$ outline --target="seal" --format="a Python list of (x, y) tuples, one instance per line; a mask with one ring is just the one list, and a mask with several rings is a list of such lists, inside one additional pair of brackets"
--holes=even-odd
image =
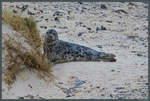
[(58, 33), (53, 29), (49, 29), (45, 34), (43, 49), (44, 49), (44, 53), (47, 54), (48, 58), (48, 60), (54, 63), (54, 64), (59, 63), (69, 62), (74, 61), (101, 61), (114, 62), (116, 61), (115, 56), (114, 54), (111, 54), (97, 51), (88, 47), (73, 43), (68, 42), (61, 40), (58, 39)]

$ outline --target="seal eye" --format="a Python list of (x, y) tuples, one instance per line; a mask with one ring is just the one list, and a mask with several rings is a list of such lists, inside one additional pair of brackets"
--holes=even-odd
[(48, 34), (57, 34), (57, 32), (55, 30), (51, 29), (50, 29), (45, 33)]
[(52, 39), (53, 38), (50, 34), (49, 38)]

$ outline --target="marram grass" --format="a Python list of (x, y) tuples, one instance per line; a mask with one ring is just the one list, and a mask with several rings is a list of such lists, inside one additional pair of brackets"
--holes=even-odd
[[(32, 48), (30, 50), (28, 49), (23, 49), (25, 48), (23, 42), (22, 44), (19, 40), (15, 40), (13, 35), (5, 35), (3, 32), (3, 37), (4, 43), (3, 41), (4, 51), (7, 51), (8, 54), (6, 56), (9, 63), (7, 67), (7, 69), (4, 74), (3, 79), (8, 85), (10, 85), (14, 83), (17, 75), (19, 73), (25, 69), (31, 70), (37, 73), (39, 77), (40, 77), (45, 80), (52, 80), (54, 77), (52, 73), (51, 67), (51, 63), (48, 60), (46, 54), (42, 54), (41, 48), (43, 47), (42, 44), (41, 38), (40, 37), (40, 33), (38, 29), (34, 20), (30, 18), (23, 18), (18, 15), (11, 12), (9, 12), (5, 10), (3, 10), (2, 13), (2, 20), (9, 25), (15, 30), (20, 33), (22, 38), (23, 36), (27, 41), (26, 40), (27, 44)], [(23, 51), (25, 50), (29, 50), (30, 51)]]
[(42, 45), (41, 41), (40, 34), (39, 30), (38, 30), (35, 22), (34, 19), (30, 18), (23, 18), (16, 14), (12, 12), (9, 12), (5, 10), (3, 10), (2, 13), (2, 20), (7, 23), (15, 30), (19, 32), (26, 38), (30, 41), (31, 41), (31, 45), (33, 45), (33, 47), (38, 48), (36, 47), (41, 47)]

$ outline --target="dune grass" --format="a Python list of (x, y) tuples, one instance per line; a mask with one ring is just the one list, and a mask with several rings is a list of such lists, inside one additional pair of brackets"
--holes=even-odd
[(32, 42), (29, 44), (33, 45), (34, 48), (40, 47), (42, 46), (41, 41), (40, 34), (39, 30), (38, 30), (35, 22), (34, 19), (28, 18), (23, 18), (16, 14), (12, 12), (9, 12), (5, 10), (3, 10), (2, 13), (2, 20), (9, 24), (13, 29), (19, 32), (26, 38)]
[[(29, 49), (24, 49), (24, 44), (13, 38), (13, 34), (12, 36), (10, 36), (3, 34), (4, 38), (3, 36), (4, 44), (3, 42), (4, 50), (8, 53), (6, 57), (8, 58), (9, 64), (7, 70), (4, 74), (3, 80), (9, 85), (13, 84), (16, 78), (16, 75), (25, 69), (32, 70), (38, 74), (38, 76), (45, 80), (52, 80), (54, 77), (52, 73), (51, 67), (52, 67), (50, 62), (48, 60), (46, 55), (42, 53), (41, 48), (42, 50), (42, 42), (40, 36), (40, 32), (37, 28), (36, 24), (34, 20), (30, 18), (24, 18), (14, 13), (3, 10), (2, 13), (2, 20), (9, 25), (15, 30), (20, 33), (22, 38), (23, 37), (28, 41), (26, 41), (31, 48), (30, 50)], [(29, 50), (29, 51), (25, 51), (23, 50)], [(23, 67), (25, 68), (22, 68)], [(47, 78), (49, 79), (46, 79)]]

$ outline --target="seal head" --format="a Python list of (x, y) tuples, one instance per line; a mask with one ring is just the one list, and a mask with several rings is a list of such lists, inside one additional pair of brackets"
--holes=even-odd
[(115, 56), (114, 54), (111, 54), (97, 51), (88, 47), (73, 43), (68, 42), (61, 40), (58, 39), (58, 35), (56, 31), (57, 30), (52, 29), (48, 29), (45, 35), (44, 46), (43, 45), (44, 50), (44, 53), (47, 54), (48, 58), (48, 60), (54, 63), (61, 63), (75, 61), (107, 61), (114, 62), (116, 61)]
[(45, 41), (50, 44), (55, 44), (58, 39), (58, 35), (56, 31), (57, 30), (52, 29), (48, 29), (50, 30), (47, 30), (45, 37)]

